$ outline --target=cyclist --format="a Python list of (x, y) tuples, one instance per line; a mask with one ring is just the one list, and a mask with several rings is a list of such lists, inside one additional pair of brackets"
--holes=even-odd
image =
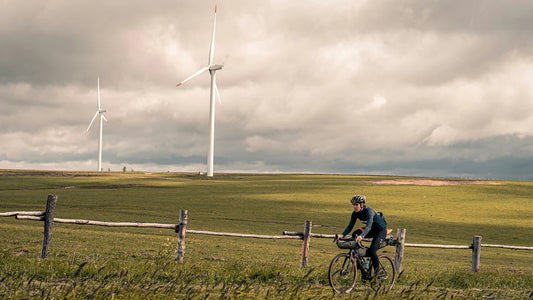
[(387, 223), (382, 213), (378, 213), (373, 209), (366, 206), (366, 196), (358, 194), (354, 196), (351, 200), (354, 209), (349, 223), (343, 233), (337, 236), (337, 240), (344, 237), (352, 231), (357, 219), (363, 222), (366, 222), (366, 227), (354, 231), (353, 236), (357, 235), (356, 242), (360, 242), (364, 237), (373, 238), (370, 247), (367, 252), (367, 256), (370, 256), (374, 270), (373, 274), (376, 275), (379, 265), (379, 259), (376, 251), (382, 246), (388, 233), (387, 230)]

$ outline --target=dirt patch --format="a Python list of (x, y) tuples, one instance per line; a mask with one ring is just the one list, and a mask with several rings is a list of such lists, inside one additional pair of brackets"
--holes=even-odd
[(23, 176), (34, 177), (89, 177), (106, 176), (110, 175), (94, 174), (85, 173), (65, 172), (50, 172), (42, 171), (44, 172), (34, 171), (23, 171), (19, 172), (15, 171), (4, 171), (0, 170), (0, 177), (19, 177)]
[(417, 179), (393, 179), (389, 180), (385, 179), (384, 180), (380, 180), (362, 181), (367, 182), (374, 184), (381, 185), (407, 185), (430, 186), (439, 186), (462, 185), (502, 185), (501, 182), (488, 181), (482, 180), (439, 180)]

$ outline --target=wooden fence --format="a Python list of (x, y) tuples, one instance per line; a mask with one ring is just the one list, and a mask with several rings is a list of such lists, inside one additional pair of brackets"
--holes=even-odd
[[(310, 238), (327, 238), (332, 239), (336, 236), (332, 234), (320, 234), (312, 233), (312, 221), (305, 221), (304, 232), (292, 232), (286, 231), (280, 236), (249, 234), (230, 233), (207, 231), (191, 230), (187, 228), (188, 210), (180, 210), (179, 220), (178, 224), (145, 223), (135, 222), (108, 222), (89, 220), (55, 218), (54, 213), (57, 201), (57, 195), (49, 195), (47, 200), (46, 211), (19, 211), (0, 213), (0, 217), (6, 217), (15, 216), (16, 219), (27, 220), (44, 221), (43, 242), (40, 259), (45, 259), (49, 250), (51, 242), (53, 223), (65, 223), (83, 225), (90, 225), (116, 227), (129, 227), (162, 228), (171, 229), (178, 233), (178, 241), (176, 255), (176, 262), (183, 263), (185, 251), (185, 241), (186, 233), (195, 234), (249, 238), (270, 239), (296, 239), (303, 240), (300, 267), (306, 267), (308, 263)], [(481, 244), (482, 236), (474, 236), (472, 245), (448, 245), (426, 244), (415, 244), (405, 243), (406, 229), (398, 229), (397, 233), (397, 237), (393, 242), (395, 249), (395, 255), (394, 259), (396, 268), (398, 272), (402, 271), (404, 247), (411, 247), (433, 248), (450, 249), (472, 249), (472, 272), (478, 272), (480, 268), (480, 259), (481, 247), (488, 247), (521, 250), (533, 250), (533, 247), (499, 245), (489, 244)], [(362, 239), (365, 241), (371, 241), (371, 239)]]

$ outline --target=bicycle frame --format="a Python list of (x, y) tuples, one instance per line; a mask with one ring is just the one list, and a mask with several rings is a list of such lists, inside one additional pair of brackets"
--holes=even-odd
[[(371, 262), (370, 258), (358, 255), (357, 253), (357, 249), (350, 249), (349, 253), (351, 258), (352, 257), (353, 257), (356, 263), (356, 268), (361, 271), (363, 276), (362, 277), (365, 281), (370, 279), (371, 275)], [(365, 266), (361, 264), (366, 261), (368, 261), (368, 267), (365, 267)], [(367, 247), (362, 247), (365, 248)]]

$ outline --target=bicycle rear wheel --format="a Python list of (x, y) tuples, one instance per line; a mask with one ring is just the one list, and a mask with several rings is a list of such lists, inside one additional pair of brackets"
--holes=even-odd
[(380, 267), (377, 275), (373, 279), (371, 285), (372, 289), (379, 289), (386, 293), (390, 291), (395, 284), (396, 276), (396, 271), (395, 266), (393, 260), (389, 256), (385, 255), (379, 255), (380, 263)]
[(341, 253), (334, 257), (330, 264), (329, 271), (329, 282), (334, 291), (340, 293), (349, 293), (354, 287), (356, 282), (357, 276), (357, 272), (356, 263), (354, 259), (350, 257), (349, 253)]

